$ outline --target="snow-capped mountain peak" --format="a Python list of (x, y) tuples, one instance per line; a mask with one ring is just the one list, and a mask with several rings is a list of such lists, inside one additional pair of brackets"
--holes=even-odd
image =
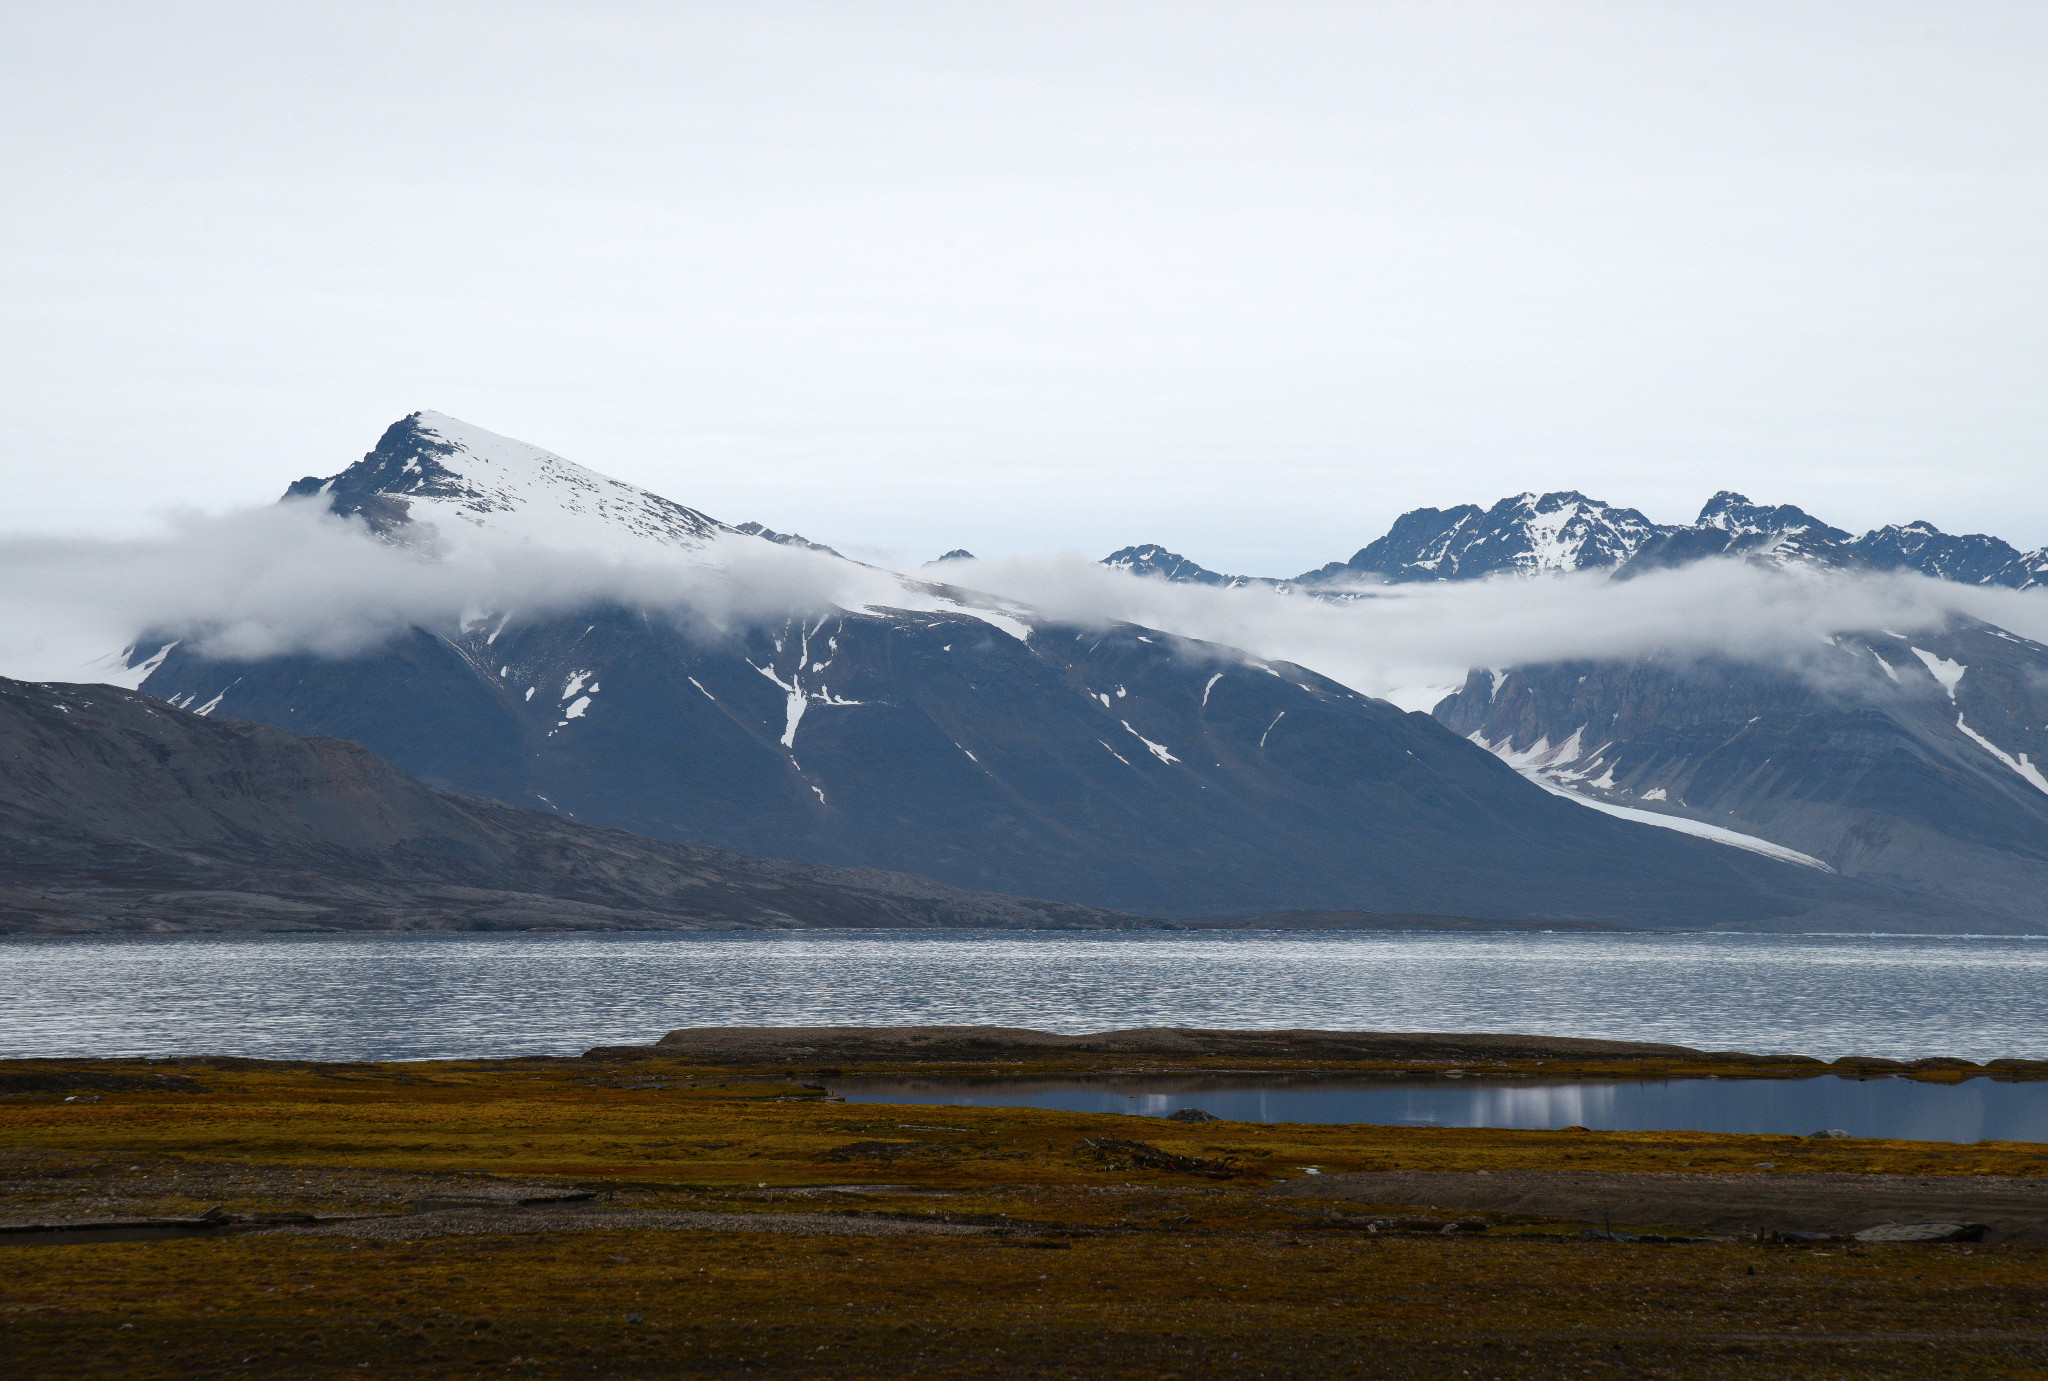
[(1511, 538), (1519, 535), (1521, 550), (1512, 552), (1513, 561), (1526, 574), (1617, 566), (1658, 530), (1645, 516), (1635, 510), (1616, 508), (1572, 490), (1540, 495), (1525, 493), (1500, 502), (1487, 516)]
[(428, 524), (441, 541), (459, 541), (470, 529), (563, 549), (613, 548), (651, 543), (690, 549), (729, 528), (706, 515), (533, 446), (435, 412), (421, 410), (393, 423), (364, 458), (330, 478), (308, 477), (290, 486), (286, 497), (326, 496), (334, 512), (359, 515), (376, 531), (394, 537), (420, 532), (416, 525)]
[(1793, 505), (1764, 506), (1754, 503), (1745, 496), (1731, 491), (1719, 491), (1703, 507), (1694, 526), (1721, 530), (1739, 536), (1779, 535), (1815, 537), (1838, 543), (1850, 542), (1851, 534), (1828, 525)]
[(2023, 554), (2002, 539), (1984, 534), (1950, 535), (1925, 520), (1873, 529), (1850, 544), (1860, 556), (1882, 567), (1912, 569), (1934, 577), (1964, 583), (2027, 588), (2040, 582), (2041, 569), (2048, 564), (2048, 551)]
[(1825, 523), (1793, 505), (1762, 506), (1734, 491), (1720, 491), (1707, 501), (1693, 525), (1661, 529), (1655, 539), (1642, 545), (1619, 574), (1624, 578), (1657, 569), (1666, 569), (1710, 557), (1727, 556), (1775, 567), (1839, 568), (1865, 564), (1850, 546), (1850, 535)]
[(750, 521), (735, 525), (733, 530), (739, 533), (757, 537), (773, 543), (817, 552), (828, 556), (839, 557), (843, 555), (828, 545), (811, 541), (800, 534), (778, 532), (758, 522)]
[(1400, 516), (1385, 535), (1357, 552), (1348, 562), (1328, 566), (1298, 578), (1307, 584), (1370, 575), (1397, 582), (1470, 578), (1500, 574), (1526, 575), (1618, 567), (1662, 530), (1637, 510), (1615, 507), (1575, 491), (1531, 492), (1503, 498), (1486, 510), (1464, 504), (1447, 510), (1419, 509)]
[[(324, 499), (335, 513), (360, 517), (382, 538), (440, 556), (482, 543), (601, 556), (606, 561), (681, 562), (700, 569), (727, 569), (731, 552), (717, 541), (758, 541), (824, 559), (833, 573), (814, 589), (854, 612), (885, 610), (964, 613), (1019, 639), (1028, 637), (1035, 614), (1012, 602), (961, 588), (924, 581), (848, 559), (828, 546), (751, 522), (735, 527), (644, 489), (619, 481), (548, 451), (442, 414), (422, 410), (391, 424), (372, 451), (335, 476), (305, 478), (288, 487), (286, 499)], [(129, 661), (144, 655), (144, 649), (130, 649)]]
[(1220, 574), (1158, 544), (1149, 543), (1124, 547), (1102, 559), (1101, 564), (1133, 575), (1150, 577), (1185, 583), (1231, 586), (1250, 583), (1247, 578)]

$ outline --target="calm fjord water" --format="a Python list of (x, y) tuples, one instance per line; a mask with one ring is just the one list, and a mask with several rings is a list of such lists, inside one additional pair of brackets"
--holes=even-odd
[(1620, 1081), (1395, 1080), (1343, 1077), (1180, 1076), (1055, 1078), (827, 1078), (826, 1087), (850, 1103), (1028, 1107), (1162, 1117), (1188, 1107), (1237, 1121), (1556, 1129), (1575, 1125), (1600, 1130), (1679, 1130), (1803, 1136), (1820, 1129), (1844, 1130), (1854, 1136), (1966, 1142), (1993, 1140), (2048, 1142), (2048, 1083), (1977, 1077), (1951, 1085), (1888, 1077), (1850, 1079), (1831, 1075), (1799, 1079), (1687, 1079)]
[(1516, 1032), (1668, 1041), (1708, 1048), (1820, 1055), (2048, 1057), (2048, 943), (2035, 940), (1697, 934), (1143, 934), (866, 932), (854, 933), (205, 936), (31, 939), (0, 942), (0, 1056), (92, 1056), (221, 1053), (260, 1057), (390, 1059), (578, 1053), (591, 1045), (643, 1043), (681, 1025), (996, 1024), (1069, 1032), (1156, 1025)]

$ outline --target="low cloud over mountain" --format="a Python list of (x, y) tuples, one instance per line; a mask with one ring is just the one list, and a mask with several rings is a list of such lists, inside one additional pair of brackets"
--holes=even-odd
[[(0, 578), (14, 594), (0, 614), (0, 673), (79, 679), (93, 661), (151, 631), (215, 656), (355, 655), (419, 627), (452, 632), (485, 617), (564, 615), (602, 605), (647, 610), (708, 634), (835, 609), (939, 607), (938, 587), (813, 549), (716, 526), (687, 548), (651, 541), (606, 547), (565, 532), (550, 546), (527, 535), (441, 522), (401, 543), (378, 535), (362, 515), (339, 516), (313, 498), (227, 514), (174, 516), (156, 536), (128, 539), (0, 538)], [(1457, 686), (1470, 668), (1568, 659), (1715, 656), (1816, 668), (1825, 637), (1859, 629), (1937, 630), (1963, 615), (2048, 640), (2048, 592), (1936, 580), (1914, 572), (1762, 565), (1737, 559), (1703, 560), (1618, 581), (1595, 569), (1530, 580), (1474, 580), (1380, 585), (1363, 577), (1324, 584), (1317, 599), (1298, 587), (1147, 579), (1076, 558), (956, 563), (942, 573), (1069, 623), (1134, 622), (1302, 663), (1371, 695), (1392, 695), (1417, 709), (1417, 688)]]

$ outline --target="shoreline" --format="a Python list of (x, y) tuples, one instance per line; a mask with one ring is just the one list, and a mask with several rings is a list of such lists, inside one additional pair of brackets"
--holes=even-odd
[(871, 1072), (1042, 1074), (1400, 1074), (1407, 1077), (1685, 1078), (1904, 1077), (1947, 1084), (1977, 1077), (2033, 1080), (2048, 1078), (2048, 1061), (2003, 1056), (1984, 1063), (1940, 1055), (1907, 1061), (1855, 1055), (1828, 1060), (1794, 1054), (1712, 1051), (1668, 1043), (1504, 1033), (1432, 1033), (1295, 1029), (1253, 1030), (1154, 1027), (1068, 1035), (1014, 1027), (937, 1026), (695, 1027), (671, 1031), (649, 1046), (596, 1046), (582, 1056), (588, 1060), (675, 1060), (736, 1066)]
[(784, 941), (809, 938), (886, 939), (922, 938), (1059, 937), (1078, 940), (1219, 937), (1441, 938), (1522, 936), (1623, 937), (1706, 937), (1779, 941), (1801, 940), (1983, 942), (2048, 942), (2048, 931), (1786, 930), (1751, 927), (1633, 926), (1591, 921), (1520, 921), (1473, 918), (1306, 913), (1300, 920), (1274, 916), (1148, 919), (1146, 924), (1087, 926), (960, 925), (948, 926), (695, 925), (533, 925), (419, 924), (372, 926), (294, 925), (242, 926), (176, 922), (130, 926), (51, 927), (19, 923), (0, 916), (0, 947), (61, 941), (204, 939), (250, 941), (354, 938), (359, 939), (478, 940), (535, 937), (587, 939), (682, 938)]
[(619, 1063), (709, 1066), (800, 1076), (846, 1077), (895, 1074), (987, 1078), (1198, 1076), (1593, 1081), (1712, 1079), (1906, 1078), (1916, 1082), (1953, 1084), (1984, 1077), (2007, 1082), (2048, 1079), (2048, 1059), (2001, 1057), (1982, 1062), (1939, 1055), (1908, 1060), (1851, 1055), (1828, 1060), (1797, 1054), (1710, 1050), (1668, 1043), (1510, 1033), (1151, 1027), (1068, 1034), (1026, 1028), (976, 1025), (838, 1026), (711, 1026), (674, 1029), (648, 1044), (592, 1046), (578, 1053), (382, 1058), (255, 1056), (215, 1052), (156, 1055), (0, 1055), (0, 1094), (97, 1068), (317, 1071), (374, 1071), (440, 1064), (482, 1069)]

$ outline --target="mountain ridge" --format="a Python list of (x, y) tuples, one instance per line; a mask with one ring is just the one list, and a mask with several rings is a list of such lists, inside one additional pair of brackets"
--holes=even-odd
[[(1132, 624), (1075, 627), (951, 586), (892, 576), (906, 608), (885, 600), (708, 634), (624, 604), (561, 618), (491, 610), (456, 630), (421, 629), (355, 658), (209, 659), (188, 645), (141, 642), (130, 653), (145, 690), (182, 705), (360, 742), (431, 784), (672, 840), (839, 867), (887, 867), (978, 890), (1040, 896), (1111, 910), (1199, 916), (1300, 908), (1662, 924), (1784, 925), (1851, 910), (1894, 926), (1926, 922), (1924, 901), (1608, 818), (1559, 801), (1440, 724), (1359, 694), (1309, 670)], [(343, 474), (293, 486), (297, 496), (365, 506), (388, 498), (387, 541), (483, 540), (497, 526), (590, 542), (656, 543), (680, 560), (709, 560), (738, 530), (528, 447), (435, 414), (414, 414)], [(534, 511), (551, 501), (570, 505), (570, 518)], [(656, 521), (691, 514), (685, 531)]]
[(2025, 553), (1993, 535), (1948, 535), (1924, 520), (1874, 529), (1857, 537), (1833, 527), (1793, 505), (1761, 505), (1726, 489), (1709, 498), (1692, 524), (1656, 525), (1635, 509), (1616, 507), (1574, 491), (1511, 495), (1484, 509), (1474, 504), (1410, 510), (1394, 520), (1388, 531), (1349, 557), (1284, 579), (1219, 573), (1158, 543), (1121, 548), (1100, 563), (1139, 576), (1218, 586), (1262, 585), (1315, 590), (1351, 583), (1405, 583), (1600, 570), (1623, 575), (1684, 564), (1711, 556), (1731, 556), (1862, 569), (1915, 571), (1939, 579), (2016, 589), (2048, 585), (2048, 546)]

